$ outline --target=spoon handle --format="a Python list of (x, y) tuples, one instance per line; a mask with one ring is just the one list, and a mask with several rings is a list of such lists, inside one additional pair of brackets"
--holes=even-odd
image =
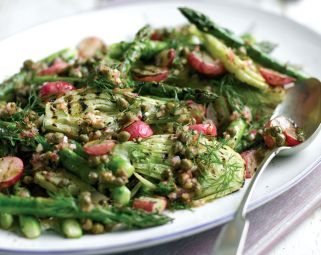
[(234, 219), (226, 224), (221, 231), (220, 235), (217, 239), (216, 244), (214, 248), (213, 255), (238, 255), (242, 254), (243, 249), (247, 234), (249, 225), (249, 221), (245, 218), (247, 206), (256, 185), (260, 177), (272, 159), (279, 153), (279, 149), (274, 149), (267, 154), (264, 159), (258, 167), (256, 173), (250, 183), (235, 214)]

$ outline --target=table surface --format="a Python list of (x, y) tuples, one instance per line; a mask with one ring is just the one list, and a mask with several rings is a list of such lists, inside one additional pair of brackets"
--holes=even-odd
[[(106, 3), (113, 2), (112, 0), (43, 0), (42, 1), (32, 0), (27, 1), (23, 0), (0, 0), (0, 39), (4, 38), (37, 24), (79, 12), (89, 10), (105, 5)], [(321, 207), (310, 216), (300, 223), (296, 229), (282, 240), (270, 251), (268, 255), (278, 255), (289, 254), (293, 255), (310, 254), (321, 254)], [(321, 1), (309, 0), (259, 0), (243, 0), (244, 4), (254, 6), (289, 17), (321, 33), (321, 18), (319, 14), (321, 7)]]

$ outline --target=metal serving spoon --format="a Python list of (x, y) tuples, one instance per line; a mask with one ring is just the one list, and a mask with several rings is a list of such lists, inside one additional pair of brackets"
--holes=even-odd
[(242, 253), (249, 226), (249, 222), (246, 218), (246, 210), (252, 194), (260, 176), (274, 157), (277, 155), (285, 156), (294, 154), (306, 148), (314, 139), (321, 130), (321, 82), (316, 79), (312, 78), (301, 82), (297, 82), (294, 86), (288, 89), (285, 99), (275, 110), (272, 118), (282, 115), (291, 119), (301, 128), (304, 130), (307, 139), (302, 143), (294, 147), (283, 146), (274, 149), (269, 152), (258, 167), (256, 173), (250, 183), (235, 214), (235, 218), (224, 226), (217, 240), (213, 253), (215, 255), (239, 255)]

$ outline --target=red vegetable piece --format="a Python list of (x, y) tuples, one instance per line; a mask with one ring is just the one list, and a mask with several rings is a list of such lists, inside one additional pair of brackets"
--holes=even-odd
[(256, 158), (256, 150), (249, 150), (241, 153), (241, 155), (243, 159), (245, 162), (245, 177), (248, 178), (252, 178), (258, 165), (258, 162)]
[(263, 135), (264, 142), (268, 148), (271, 148), (275, 147), (276, 143), (275, 139), (270, 135)]
[(215, 125), (213, 124), (194, 124), (189, 126), (189, 130), (193, 130), (196, 131), (201, 134), (212, 136), (216, 136), (217, 134), (217, 130)]
[(0, 158), (0, 189), (8, 188), (9, 187), (15, 184), (21, 177), (23, 173), (24, 167), (23, 161), (20, 158), (11, 156), (7, 156), (7, 157)]
[(58, 81), (54, 82), (48, 82), (44, 83), (40, 90), (40, 97), (46, 97), (56, 95), (62, 95), (70, 91), (75, 89), (75, 87), (71, 84), (69, 82), (61, 81)]
[(156, 31), (154, 32), (153, 32), (150, 38), (151, 40), (156, 41), (161, 41), (163, 38), (162, 34)]
[(272, 86), (282, 86), (293, 82), (296, 80), (292, 77), (288, 76), (267, 68), (259, 67), (259, 70), (261, 74), (268, 84)]
[(156, 65), (162, 67), (167, 67), (171, 66), (176, 56), (176, 52), (175, 49), (171, 48), (172, 49), (166, 49), (160, 52), (156, 57)]
[(146, 212), (157, 213), (161, 213), (165, 210), (167, 205), (167, 201), (166, 198), (162, 197), (139, 197), (141, 198), (136, 198), (133, 203), (133, 208), (145, 210)]
[(197, 124), (202, 123), (203, 119), (205, 118), (206, 108), (205, 109), (204, 105), (198, 104), (191, 100), (188, 100), (187, 103), (188, 106), (192, 116), (196, 121)]
[(153, 135), (153, 131), (149, 125), (142, 121), (139, 120), (132, 123), (132, 124), (125, 128), (124, 127), (124, 131), (126, 131), (131, 135), (129, 139), (130, 140), (136, 139), (139, 138), (147, 138)]
[(216, 60), (212, 59), (209, 55), (204, 52), (203, 52), (195, 50), (194, 51), (188, 54), (187, 59), (189, 64), (198, 72), (205, 75), (212, 76), (217, 76), (222, 74), (225, 72), (225, 68), (223, 64), (220, 60)]
[(55, 60), (52, 65), (47, 68), (46, 68), (39, 72), (39, 75), (43, 76), (44, 75), (53, 75), (58, 74), (65, 70), (68, 66), (68, 63), (67, 63), (59, 58)]
[(137, 68), (133, 70), (134, 74), (134, 79), (139, 81), (146, 82), (160, 82), (166, 80), (168, 77), (169, 72), (167, 68), (158, 67), (148, 65), (150, 66), (145, 66), (144, 69), (137, 69)]
[(301, 143), (302, 142), (298, 140), (297, 135), (295, 129), (296, 128), (289, 128), (285, 130), (284, 129), (284, 134), (286, 138), (286, 144), (289, 146), (295, 146)]
[(99, 140), (95, 140), (87, 143), (84, 146), (84, 150), (88, 155), (97, 156), (108, 154), (113, 148), (115, 145), (115, 141), (113, 140), (102, 140), (104, 141)]

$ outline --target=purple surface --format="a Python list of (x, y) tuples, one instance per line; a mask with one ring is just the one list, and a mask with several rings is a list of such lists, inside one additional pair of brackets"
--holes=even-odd
[[(264, 254), (294, 228), (301, 222), (319, 206), (321, 205), (321, 166), (319, 165), (313, 172), (295, 186), (270, 202), (249, 213), (250, 225), (249, 233), (245, 245), (245, 255), (260, 254)], [(174, 255), (178, 254), (191, 255), (207, 255), (212, 254), (211, 252), (217, 236), (221, 228), (219, 227), (196, 235), (176, 241), (140, 250), (123, 253), (121, 255)]]

